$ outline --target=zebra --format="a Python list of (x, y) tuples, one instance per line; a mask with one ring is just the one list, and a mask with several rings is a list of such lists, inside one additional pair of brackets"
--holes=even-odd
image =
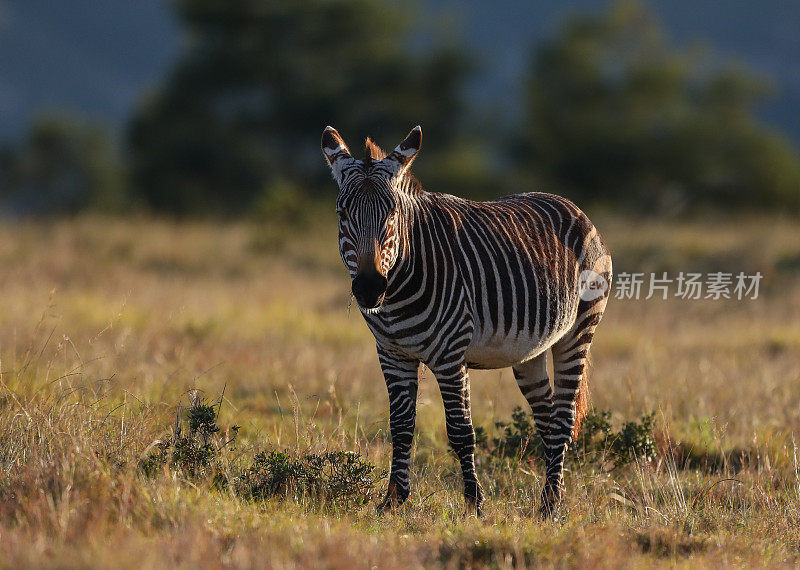
[[(590, 219), (570, 200), (548, 193), (524, 193), (486, 202), (469, 201), (452, 195), (425, 191), (409, 169), (421, 147), (422, 131), (419, 125), (388, 155), (367, 137), (364, 160), (353, 158), (341, 135), (330, 125), (322, 132), (322, 149), (339, 189), (336, 201), (340, 255), (351, 277), (352, 294), (376, 342), (378, 358), (388, 390), (392, 458), (387, 492), (377, 507), (379, 513), (400, 506), (410, 495), (410, 456), (415, 423), (419, 365), (424, 364), (434, 375), (443, 399), (448, 440), (461, 465), (467, 512), (480, 516), (484, 496), (474, 468), (475, 435), (471, 417), (469, 369), (512, 368), (518, 386), (530, 407), (545, 450), (546, 475), (539, 512), (544, 518), (551, 517), (564, 495), (564, 455), (587, 411), (587, 370), (590, 344), (608, 300), (612, 271), (611, 254)], [(549, 382), (547, 352), (552, 353), (554, 378)]]

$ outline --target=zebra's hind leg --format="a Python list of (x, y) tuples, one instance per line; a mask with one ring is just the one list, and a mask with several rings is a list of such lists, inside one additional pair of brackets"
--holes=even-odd
[(474, 459), (475, 435), (471, 417), (470, 388), (467, 365), (462, 361), (451, 363), (445, 363), (429, 366), (438, 382), (445, 410), (446, 427), (449, 443), (459, 459), (463, 475), (464, 493), (468, 514), (480, 516), (483, 499), (483, 493), (477, 478)]
[(588, 385), (587, 381), (589, 348), (597, 325), (601, 319), (606, 299), (602, 298), (594, 301), (581, 301), (578, 306), (578, 315), (575, 326), (552, 347), (554, 375), (554, 392), (550, 423), (545, 446), (546, 466), (546, 481), (542, 494), (541, 515), (546, 518), (552, 516), (562, 497), (564, 490), (564, 462), (567, 449), (578, 430), (581, 422), (587, 411), (588, 395)]
[(547, 444), (553, 404), (553, 391), (547, 369), (547, 354), (546, 352), (526, 362), (513, 367), (514, 376), (520, 390), (530, 406), (538, 433), (545, 449)]

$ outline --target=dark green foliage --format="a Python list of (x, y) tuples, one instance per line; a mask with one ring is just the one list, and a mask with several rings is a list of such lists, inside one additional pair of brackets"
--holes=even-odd
[(468, 64), (461, 51), (443, 44), (423, 51), (409, 49), (408, 34), (416, 12), (409, 6), (372, 0), (308, 0), (180, 0), (175, 3), (177, 16), (190, 37), (181, 58), (158, 93), (142, 107), (131, 126), (130, 137), (136, 188), (153, 208), (178, 213), (236, 213), (248, 210), (266, 192), (287, 183), (299, 188), (330, 188), (330, 178), (318, 147), (323, 126), (333, 123), (347, 139), (354, 153), (360, 154), (363, 137), (370, 135), (390, 146), (396, 145), (415, 124), (423, 124), (433, 143), (425, 148), (434, 168), (436, 151), (458, 140), (458, 121), (462, 113), (461, 88)]
[(198, 433), (202, 438), (204, 443), (207, 443), (209, 437), (221, 430), (216, 424), (216, 412), (212, 406), (205, 404), (200, 404), (189, 408), (189, 418), (190, 433)]
[[(155, 444), (152, 451), (138, 463), (140, 472), (150, 478), (167, 468), (178, 472), (184, 477), (198, 481), (209, 479), (216, 488), (229, 488), (246, 500), (261, 501), (274, 496), (298, 499), (304, 497), (319, 501), (324, 504), (343, 506), (360, 506), (369, 499), (376, 483), (386, 475), (355, 452), (339, 451), (294, 456), (287, 452), (270, 451), (257, 453), (249, 467), (240, 473), (232, 468), (239, 461), (229, 461), (228, 453), (232, 450), (239, 427), (232, 426), (233, 437), (227, 441), (220, 437), (221, 430), (217, 423), (220, 401), (210, 404), (196, 395), (191, 406), (187, 408), (179, 407), (175, 426), (172, 436)], [(184, 427), (189, 429), (183, 436)]]
[[(232, 426), (233, 436), (230, 441), (224, 442), (218, 436), (220, 429), (217, 424), (217, 417), (220, 401), (212, 405), (196, 396), (191, 406), (187, 408), (178, 407), (175, 426), (172, 436), (155, 444), (153, 451), (140, 461), (139, 469), (146, 476), (152, 476), (166, 467), (179, 471), (185, 476), (192, 478), (205, 477), (213, 474), (220, 483), (225, 483), (219, 463), (220, 453), (234, 442), (239, 426)], [(183, 423), (188, 424), (188, 433), (183, 435)]]
[(234, 488), (237, 493), (248, 500), (261, 501), (274, 496), (311, 497), (332, 504), (362, 505), (367, 501), (376, 484), (385, 474), (353, 452), (337, 451), (295, 457), (286, 452), (271, 451), (257, 454), (251, 467), (235, 479)]
[(188, 476), (195, 477), (204, 473), (215, 454), (209, 445), (198, 444), (186, 437), (173, 438), (157, 443), (155, 449), (145, 459), (140, 462), (140, 471), (147, 476), (152, 476), (165, 466), (179, 470)]
[(626, 421), (617, 435), (612, 441), (611, 447), (614, 460), (619, 463), (630, 462), (637, 458), (652, 460), (656, 458), (657, 452), (653, 435), (655, 413), (651, 412), (642, 416), (639, 421)]
[(2, 208), (12, 215), (45, 215), (72, 214), (88, 209), (110, 212), (118, 211), (127, 203), (125, 173), (110, 133), (102, 126), (62, 116), (43, 116), (34, 121), (27, 135), (19, 144), (0, 153), (0, 197)]
[(493, 456), (520, 459), (526, 459), (534, 457), (543, 457), (543, 445), (535, 427), (532, 415), (526, 412), (520, 407), (516, 407), (512, 413), (511, 422), (495, 422), (495, 428), (501, 433), (489, 440), (485, 430), (479, 427), (475, 430), (477, 434), (479, 429), (481, 434), (476, 437), (479, 446), (484, 445)]
[(620, 204), (654, 213), (679, 211), (698, 206), (748, 207), (800, 209), (800, 160), (797, 149), (756, 119), (755, 109), (767, 92), (764, 81), (740, 67), (724, 67), (700, 51), (680, 52), (670, 47), (657, 20), (639, 2), (618, 2), (606, 15), (577, 17), (568, 20), (554, 40), (537, 47), (525, 96), (527, 123), (516, 148), (519, 167), (531, 179), (584, 203), (588, 201)]
[(628, 464), (638, 459), (649, 461), (655, 459), (657, 455), (653, 433), (655, 416), (652, 412), (641, 416), (638, 421), (625, 421), (616, 433), (611, 426), (611, 412), (593, 410), (586, 417), (576, 440), (572, 446), (572, 455), (577, 460), (587, 460), (606, 464), (614, 468)]
[[(604, 467), (613, 469), (629, 464), (637, 459), (654, 460), (657, 454), (653, 435), (654, 425), (654, 413), (646, 414), (637, 421), (625, 421), (617, 432), (612, 428), (611, 413), (606, 411), (591, 410), (584, 420), (579, 435), (570, 447), (568, 458), (577, 463), (592, 463)], [(504, 458), (516, 460), (528, 460), (543, 458), (543, 445), (537, 432), (532, 414), (517, 406), (512, 413), (511, 422), (495, 422), (495, 427), (499, 433), (490, 439), (483, 428), (476, 428), (477, 446), (486, 450), (490, 458), (497, 459)]]

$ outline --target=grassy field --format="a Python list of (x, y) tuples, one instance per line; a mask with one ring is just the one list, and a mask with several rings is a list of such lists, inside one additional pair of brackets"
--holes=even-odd
[[(341, 504), (294, 492), (255, 502), (207, 477), (194, 477), (167, 466), (146, 477), (139, 467), (158, 441), (171, 436), (178, 404), (188, 405), (193, 389), (212, 400), (223, 397), (219, 411), (220, 441), (233, 439), (232, 425), (242, 426), (216, 467), (232, 480), (260, 451), (283, 450), (295, 455), (350, 449), (382, 469), (389, 467), (388, 402), (371, 338), (356, 308), (349, 308), (349, 281), (338, 257), (333, 219), (325, 219), (298, 234), (249, 225), (101, 219), (3, 225), (0, 238), (0, 567), (250, 567), (403, 568), (429, 566), (647, 566), (794, 565), (800, 562), (800, 483), (794, 434), (800, 435), (800, 222), (766, 220), (641, 222), (599, 216), (596, 220), (615, 256), (615, 271), (759, 271), (764, 275), (759, 298), (745, 301), (611, 300), (593, 346), (592, 401), (596, 409), (612, 411), (615, 426), (653, 410), (659, 459), (612, 469), (599, 463), (571, 464), (562, 518), (544, 523), (535, 518), (543, 471), (537, 462), (496, 461), (483, 449), (478, 453), (479, 477), (487, 494), (484, 518), (464, 518), (457, 462), (447, 449), (441, 398), (429, 372), (422, 378), (410, 501), (395, 513), (378, 517), (373, 506), (386, 482), (380, 480), (365, 505)], [(523, 402), (509, 370), (472, 373), (474, 421), (489, 431)]]

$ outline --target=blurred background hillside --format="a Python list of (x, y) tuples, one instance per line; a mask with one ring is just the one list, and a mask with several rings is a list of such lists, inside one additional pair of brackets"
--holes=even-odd
[(434, 0), (405, 3), (374, 0), (140, 0), (134, 3), (117, 0), (0, 0), (0, 211), (7, 218), (78, 213), (87, 210), (121, 213), (140, 211), (179, 216), (256, 216), (266, 220), (299, 221), (307, 208), (335, 191), (317, 147), (322, 127), (333, 123), (355, 149), (368, 134), (387, 147), (395, 145), (415, 124), (423, 124), (426, 146), (414, 169), (427, 189), (483, 199), (518, 191), (542, 190), (563, 194), (586, 206), (667, 216), (759, 210), (798, 212), (800, 199), (800, 5), (785, 2), (635, 1), (501, 2)]

